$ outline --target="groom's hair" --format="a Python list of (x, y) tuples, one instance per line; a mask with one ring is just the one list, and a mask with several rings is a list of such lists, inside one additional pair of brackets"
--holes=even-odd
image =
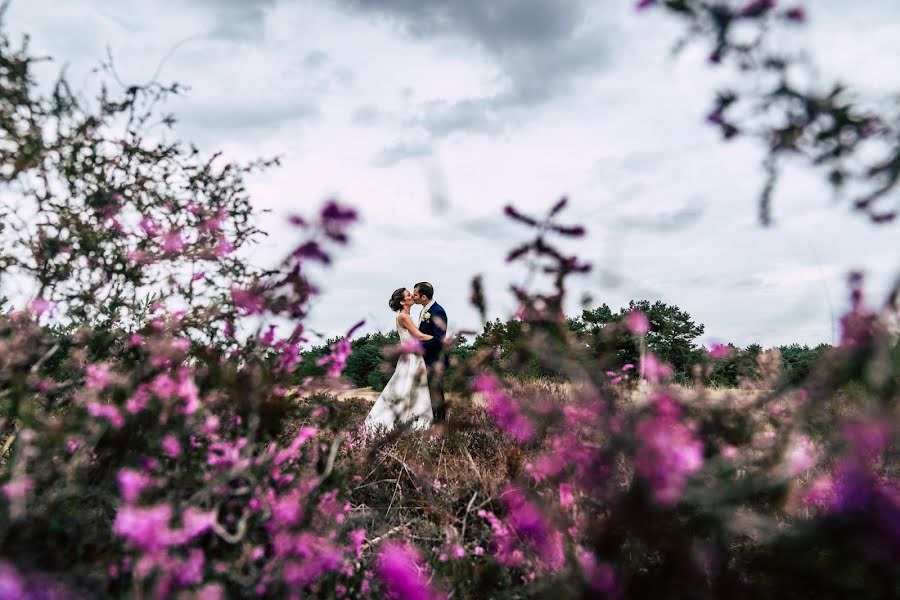
[(420, 295), (424, 296), (430, 300), (434, 298), (434, 288), (430, 283), (426, 282), (420, 282), (413, 287), (417, 288)]

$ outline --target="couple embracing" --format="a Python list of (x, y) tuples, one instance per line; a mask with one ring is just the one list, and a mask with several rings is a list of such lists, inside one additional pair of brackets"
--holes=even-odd
[[(444, 379), (449, 363), (444, 347), (448, 319), (445, 311), (434, 299), (434, 288), (430, 283), (422, 282), (415, 285), (412, 292), (405, 288), (396, 289), (391, 296), (389, 306), (396, 314), (396, 326), (402, 347), (407, 348), (417, 340), (422, 345), (422, 355), (415, 353), (402, 354), (392, 376), (366, 418), (364, 427), (369, 431), (390, 430), (399, 425), (410, 425), (417, 428), (424, 428), (433, 423), (444, 423), (446, 419), (446, 404), (444, 396)], [(423, 306), (416, 323), (410, 313), (410, 309), (415, 304)]]

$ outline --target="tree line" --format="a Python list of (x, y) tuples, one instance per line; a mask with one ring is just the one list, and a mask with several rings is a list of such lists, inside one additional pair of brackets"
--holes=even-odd
[[(580, 315), (566, 318), (571, 341), (594, 358), (598, 369), (619, 373), (627, 365), (638, 365), (640, 358), (640, 338), (623, 325), (626, 315), (639, 311), (647, 317), (649, 330), (645, 337), (646, 349), (672, 366), (674, 380), (684, 383), (694, 381), (700, 366), (707, 366), (704, 377), (709, 385), (735, 387), (741, 380), (757, 378), (759, 356), (764, 350), (760, 344), (749, 344), (745, 348), (728, 343), (717, 349), (715, 360), (711, 359), (710, 351), (696, 341), (705, 331), (704, 325), (695, 321), (689, 313), (677, 306), (659, 301), (636, 300), (615, 312), (605, 303), (596, 308), (583, 310)], [(463, 363), (476, 353), (484, 353), (488, 364), (501, 371), (510, 372), (522, 380), (545, 378), (562, 380), (566, 375), (563, 371), (536, 360), (509, 369), (509, 354), (528, 334), (529, 323), (514, 318), (504, 321), (497, 319), (484, 323), (482, 331), (473, 337), (457, 335), (450, 350), (451, 358)], [(385, 358), (385, 351), (400, 342), (396, 331), (366, 334), (350, 341), (352, 352), (346, 363), (344, 377), (358, 387), (371, 387), (379, 392), (385, 386), (393, 370), (393, 362)], [(828, 344), (809, 345), (794, 343), (779, 346), (782, 376), (789, 382), (798, 383), (804, 380), (818, 360), (832, 347)], [(298, 380), (323, 376), (327, 367), (318, 365), (318, 361), (329, 354), (330, 348), (339, 338), (334, 338), (304, 351), (296, 373)], [(456, 379), (453, 384), (459, 386), (465, 383)]]

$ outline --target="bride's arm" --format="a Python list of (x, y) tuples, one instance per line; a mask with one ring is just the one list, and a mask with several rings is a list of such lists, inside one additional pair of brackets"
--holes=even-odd
[(415, 325), (409, 315), (401, 314), (399, 317), (399, 324), (403, 327), (412, 335), (416, 338), (422, 341), (432, 340), (433, 336), (421, 333)]

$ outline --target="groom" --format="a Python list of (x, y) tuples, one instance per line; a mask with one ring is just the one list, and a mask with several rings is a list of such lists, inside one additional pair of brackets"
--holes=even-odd
[(429, 282), (420, 282), (414, 286), (413, 295), (414, 302), (423, 306), (419, 319), (418, 329), (423, 333), (434, 337), (423, 342), (424, 356), (427, 372), (427, 378), (433, 413), (434, 423), (441, 423), (446, 422), (446, 405), (443, 386), (444, 377), (449, 366), (449, 360), (444, 350), (444, 342), (448, 322), (446, 313), (442, 307), (434, 301), (434, 288)]

